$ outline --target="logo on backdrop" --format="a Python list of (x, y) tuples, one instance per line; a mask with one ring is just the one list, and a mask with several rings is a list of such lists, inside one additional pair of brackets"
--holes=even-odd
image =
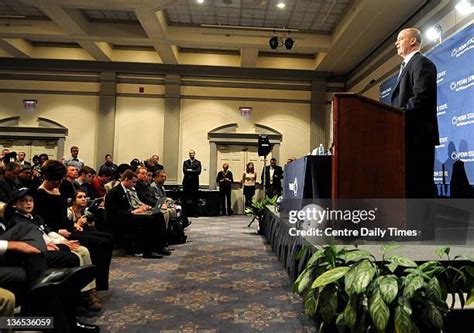
[(443, 82), (447, 73), (447, 72), (448, 71), (444, 70), (440, 72), (438, 72), (437, 77), (437, 82), (438, 86), (441, 82)]
[(460, 46), (456, 48), (453, 49), (451, 53), (451, 57), (455, 57), (457, 58), (461, 56), (468, 51), (474, 48), (474, 37), (471, 37), (471, 38)]
[(390, 96), (390, 95), (392, 91), (392, 87), (390, 87), (386, 89), (381, 92), (381, 98), (383, 99), (389, 96)]
[(288, 184), (290, 192), (291, 191), (293, 191), (294, 196), (296, 197), (297, 196), (298, 188), (298, 181), (296, 177), (295, 176), (293, 184), (292, 182)]
[(439, 137), (440, 144), (435, 147), (437, 148), (441, 148), (446, 146), (446, 143), (448, 143), (448, 137), (441, 137), (440, 139)]
[(464, 162), (473, 162), (474, 160), (474, 151), (463, 151), (459, 152), (455, 151), (453, 153), (452, 151), (451, 157), (453, 160), (457, 160), (459, 159), (463, 161)]
[(467, 114), (460, 115), (458, 116), (454, 116), (451, 121), (454, 126), (458, 127), (474, 124), (474, 113), (469, 113)]
[(446, 114), (446, 113), (448, 109), (448, 103), (443, 103), (445, 104), (438, 105), (437, 108), (437, 114), (438, 116)]
[(474, 85), (474, 75), (470, 75), (470, 76), (464, 78), (460, 80), (451, 82), (450, 85), (450, 90), (458, 92), (467, 89)]

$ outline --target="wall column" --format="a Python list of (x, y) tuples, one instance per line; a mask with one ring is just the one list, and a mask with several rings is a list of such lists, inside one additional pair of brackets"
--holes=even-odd
[(178, 165), (180, 149), (179, 150), (180, 136), (180, 118), (181, 104), (180, 75), (166, 75), (165, 82), (165, 102), (164, 129), (163, 138), (165, 141), (163, 145), (163, 155), (161, 160), (166, 169), (167, 177), (167, 182), (171, 184), (177, 184), (178, 182), (179, 173), (182, 172), (182, 166)]
[(325, 82), (315, 81), (312, 82), (311, 103), (310, 128), (310, 148), (311, 150), (318, 147), (322, 142), (326, 150), (328, 148), (330, 128), (330, 111), (327, 110), (327, 105), (325, 104), (326, 86)]
[(59, 138), (57, 142), (57, 154), (58, 160), (61, 160), (62, 157), (66, 155), (64, 155), (65, 147), (65, 138)]
[(114, 152), (115, 129), (116, 107), (116, 72), (102, 72), (100, 75), (100, 95), (99, 106), (98, 129), (97, 141), (96, 160), (96, 168), (97, 168), (104, 163), (104, 157), (106, 153), (113, 154)]

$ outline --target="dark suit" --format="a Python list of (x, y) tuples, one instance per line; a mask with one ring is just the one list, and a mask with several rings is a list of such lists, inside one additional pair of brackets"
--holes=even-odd
[(418, 52), (410, 60), (403, 70), (392, 93), (391, 100), (392, 106), (400, 108), (405, 112), (406, 178), (406, 198), (430, 198), (435, 196), (434, 178), (434, 165), (435, 145), (439, 145), (439, 138), (437, 116), (437, 71), (435, 66), (429, 59)]
[(15, 181), (13, 181), (3, 177), (0, 177), (0, 201), (7, 203), (10, 201), (13, 191), (19, 188), (20, 188), (20, 183), (17, 178)]
[(266, 196), (270, 197), (277, 196), (281, 196), (282, 186), (281, 182), (283, 178), (283, 170), (281, 166), (275, 166), (273, 175), (271, 183), (270, 180), (270, 166), (266, 166), (262, 172), (261, 180), (265, 185)]
[(182, 185), (183, 183), (183, 193), (186, 205), (185, 206), (186, 212), (188, 216), (193, 215), (197, 215), (197, 204), (199, 197), (199, 176), (201, 172), (201, 162), (195, 159), (193, 161), (189, 159), (183, 162), (183, 173), (184, 175)]
[(138, 231), (143, 238), (144, 244), (144, 252), (149, 253), (158, 248), (163, 247), (166, 239), (166, 229), (163, 215), (160, 213), (147, 215), (145, 214), (132, 214), (132, 209), (122, 185), (119, 184), (111, 189), (107, 194), (105, 198), (105, 206), (108, 226), (109, 224), (113, 229), (117, 227), (124, 227), (135, 233)]
[(140, 201), (147, 205), (154, 207), (156, 205), (157, 201), (153, 190), (150, 185), (146, 182), (138, 180), (136, 185), (135, 187), (138, 197)]

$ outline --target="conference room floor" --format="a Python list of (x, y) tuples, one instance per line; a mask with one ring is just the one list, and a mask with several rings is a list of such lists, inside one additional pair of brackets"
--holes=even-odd
[(104, 299), (104, 308), (97, 316), (86, 319), (101, 326), (101, 332), (284, 332), (311, 332), (315, 330), (311, 322), (303, 313), (302, 299), (291, 291), (291, 286), (286, 272), (264, 238), (256, 234), (257, 222), (247, 229), (249, 218), (244, 216), (230, 217), (201, 217), (193, 220), (193, 224), (187, 229), (188, 243), (174, 246), (173, 255), (158, 260), (138, 258), (129, 256), (114, 257), (111, 269), (111, 287), (109, 291), (100, 293)]

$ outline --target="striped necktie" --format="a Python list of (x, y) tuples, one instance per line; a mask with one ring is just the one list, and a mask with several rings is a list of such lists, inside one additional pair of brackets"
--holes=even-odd
[(397, 80), (399, 79), (402, 73), (405, 66), (405, 62), (402, 62), (400, 66), (400, 69)]

